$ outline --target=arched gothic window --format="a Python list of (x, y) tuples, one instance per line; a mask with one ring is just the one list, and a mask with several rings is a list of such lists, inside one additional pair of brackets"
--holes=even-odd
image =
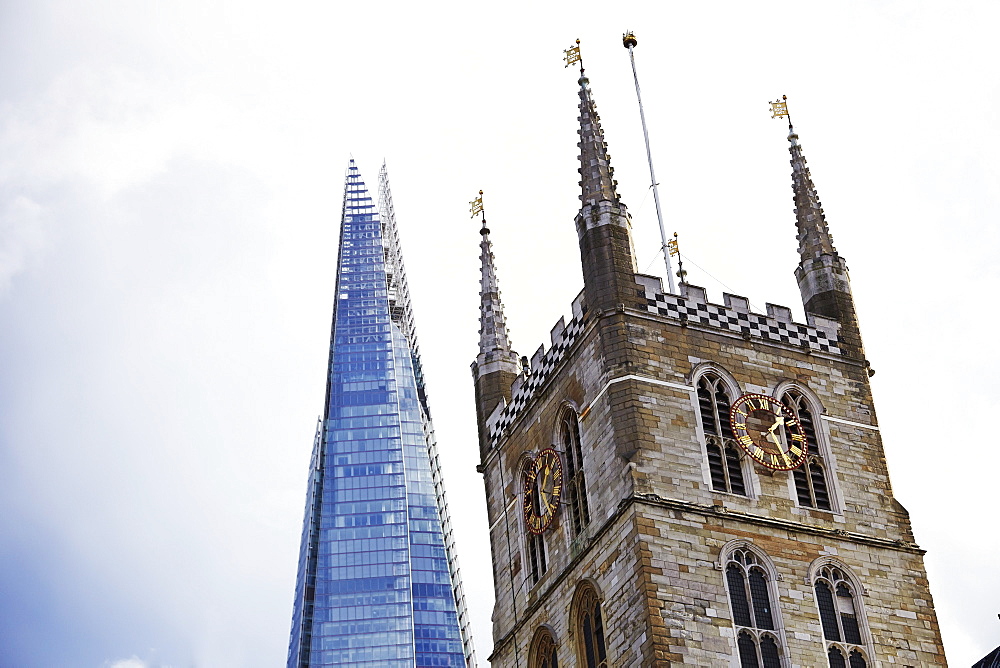
[(861, 651), (856, 649), (850, 651), (850, 656), (846, 660), (842, 649), (836, 646), (831, 646), (828, 651), (828, 658), (831, 668), (867, 668), (867, 663)]
[[(538, 582), (547, 569), (544, 538), (543, 534), (536, 534), (529, 531), (525, 528), (528, 568), (528, 575), (532, 585)], [(525, 480), (529, 477), (531, 462), (527, 460), (522, 467), (521, 478), (522, 482), (521, 486), (523, 490)], [(536, 489), (531, 497), (535, 513), (539, 512), (537, 505), (539, 496)], [(534, 484), (537, 488), (538, 482), (536, 478)]]
[(571, 520), (572, 536), (577, 537), (589, 523), (589, 511), (583, 465), (583, 461), (578, 417), (574, 409), (568, 408), (563, 412), (560, 422), (560, 440), (566, 463), (566, 473), (564, 487)]
[(820, 569), (815, 579), (814, 588), (825, 640), (828, 645), (828, 658), (832, 668), (867, 668), (860, 616), (860, 605), (855, 596), (854, 589), (843, 572), (835, 566), (827, 565)]
[[(799, 421), (805, 434), (808, 450), (808, 455), (803, 465), (793, 470), (793, 477), (799, 505), (831, 511), (832, 506), (828, 483), (828, 468), (821, 454), (814, 415), (805, 396), (800, 391), (790, 390), (783, 395), (781, 399)], [(786, 443), (791, 438), (786, 429), (785, 434)]]
[(749, 631), (741, 630), (738, 637), (738, 645), (741, 668), (781, 668), (782, 664), (776, 638), (771, 634), (761, 634), (758, 642)]
[(530, 652), (529, 664), (530, 668), (558, 668), (557, 651), (555, 641), (551, 633), (544, 627), (537, 630), (532, 644), (532, 648)]
[(699, 379), (697, 393), (712, 486), (712, 490), (747, 496), (740, 454), (731, 429), (729, 416), (731, 404), (731, 400), (723, 379), (716, 374), (706, 373)]
[(601, 610), (600, 601), (592, 585), (584, 584), (577, 595), (576, 616), (576, 632), (581, 664), (585, 668), (607, 668), (608, 664), (603, 620)]
[(776, 611), (773, 607), (769, 582), (770, 578), (759, 557), (747, 548), (737, 548), (730, 554), (725, 571), (734, 624), (737, 630), (737, 645), (741, 668), (782, 668), (781, 654), (777, 628)]

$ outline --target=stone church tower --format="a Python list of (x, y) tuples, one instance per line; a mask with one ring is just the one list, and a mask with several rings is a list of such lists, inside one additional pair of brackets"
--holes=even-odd
[(581, 70), (579, 97), (581, 208), (575, 219), (585, 282), (568, 322), (560, 319), (551, 331), (551, 344), (520, 363), (508, 340), (488, 229), (482, 229), (482, 298), (480, 351), (473, 368), (496, 592), (492, 665), (515, 668), (626, 666), (858, 667), (946, 665), (920, 548), (915, 544), (906, 510), (893, 497), (870, 390), (869, 377), (845, 263), (836, 251), (794, 128), (789, 133), (799, 261), (795, 271), (808, 322), (793, 323), (789, 308), (768, 304), (765, 314), (750, 312), (747, 299), (725, 293), (722, 305), (707, 301), (705, 289), (681, 283), (679, 295), (666, 292), (658, 278), (638, 274), (631, 240), (629, 212), (619, 196), (589, 81)]

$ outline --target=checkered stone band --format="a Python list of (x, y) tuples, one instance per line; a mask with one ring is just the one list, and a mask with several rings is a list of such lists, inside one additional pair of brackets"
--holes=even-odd
[[(645, 295), (647, 312), (679, 320), (722, 329), (739, 335), (755, 337), (826, 353), (841, 354), (837, 341), (822, 330), (805, 325), (783, 321), (760, 314), (742, 312), (723, 306), (690, 300), (676, 295), (647, 291)], [(544, 386), (584, 329), (582, 319), (574, 318), (559, 335), (553, 345), (532, 368), (532, 372), (515, 391), (510, 401), (487, 426), (491, 444), (495, 446), (505, 431), (517, 418), (539, 389)]]
[(584, 323), (578, 317), (570, 321), (549, 350), (545, 352), (537, 366), (532, 366), (532, 373), (524, 381), (513, 395), (510, 402), (500, 413), (495, 421), (488, 426), (491, 443), (495, 444), (509, 425), (513, 423), (519, 414), (530, 401), (538, 389), (544, 385), (562, 361), (567, 351), (576, 341), (584, 328)]
[(646, 292), (647, 311), (652, 313), (703, 325), (719, 328), (741, 335), (747, 335), (827, 353), (840, 354), (836, 338), (831, 339), (826, 332), (806, 325), (781, 321), (761, 314), (739, 312), (721, 305), (692, 301), (676, 295)]

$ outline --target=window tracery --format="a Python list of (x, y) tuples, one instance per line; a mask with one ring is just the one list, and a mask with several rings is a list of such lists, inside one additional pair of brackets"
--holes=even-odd
[[(536, 534), (529, 531), (525, 526), (526, 546), (528, 569), (528, 576), (532, 585), (536, 584), (547, 570), (547, 565), (544, 538), (543, 534)], [(522, 482), (519, 488), (524, 489), (524, 483), (530, 476), (531, 461), (527, 459), (522, 466), (521, 475)], [(538, 482), (536, 477), (534, 481), (535, 488), (530, 500), (534, 507), (535, 513), (539, 512), (537, 487)]]
[[(781, 400), (799, 421), (805, 434), (809, 452), (804, 464), (792, 471), (798, 503), (802, 506), (831, 511), (833, 506), (828, 481), (829, 470), (823, 454), (814, 414), (805, 395), (800, 391), (793, 389), (784, 393)], [(786, 428), (783, 433), (786, 443), (790, 436)]]
[(726, 563), (725, 574), (733, 618), (737, 633), (737, 647), (741, 668), (779, 668), (783, 667), (777, 611), (773, 606), (773, 596), (770, 583), (771, 577), (761, 558), (747, 547), (732, 549)]
[(739, 448), (735, 442), (730, 423), (729, 416), (731, 405), (731, 398), (725, 382), (718, 374), (707, 372), (698, 379), (697, 392), (700, 417), (705, 439), (705, 444), (711, 482), (712, 490), (747, 496), (747, 489)]
[(557, 649), (554, 638), (549, 630), (543, 627), (536, 631), (530, 654), (529, 665), (532, 668), (558, 668)]
[(827, 643), (828, 659), (832, 668), (867, 668), (866, 647), (861, 616), (860, 602), (855, 595), (855, 590), (844, 571), (829, 563), (819, 569), (814, 580), (814, 589), (824, 637)]
[(603, 620), (601, 609), (600, 600), (593, 586), (585, 583), (581, 587), (577, 594), (576, 613), (576, 633), (581, 665), (587, 668), (607, 668), (608, 663)]
[(589, 511), (578, 418), (576, 412), (571, 408), (567, 407), (560, 420), (559, 437), (566, 464), (565, 493), (570, 516), (571, 532), (574, 538), (582, 532), (589, 523)]
[(861, 651), (857, 649), (850, 650), (849, 658), (845, 659), (844, 650), (836, 646), (830, 646), (828, 653), (828, 660), (831, 668), (867, 668), (868, 665)]

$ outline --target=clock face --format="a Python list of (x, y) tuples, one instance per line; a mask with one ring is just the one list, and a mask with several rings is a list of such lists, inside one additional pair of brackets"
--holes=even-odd
[(730, 410), (730, 422), (736, 441), (753, 460), (766, 467), (775, 470), (791, 470), (801, 465), (806, 458), (807, 444), (803, 428), (792, 412), (778, 400), (762, 394), (744, 394), (735, 401)]
[(550, 448), (542, 451), (526, 468), (524, 479), (524, 515), (527, 528), (531, 533), (541, 534), (550, 526), (558, 509), (563, 485), (563, 473), (561, 459), (556, 451)]

